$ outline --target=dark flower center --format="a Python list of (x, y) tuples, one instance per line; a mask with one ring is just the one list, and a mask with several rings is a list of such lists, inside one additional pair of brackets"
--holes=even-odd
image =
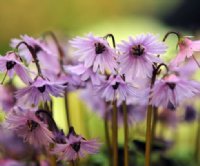
[(33, 130), (37, 128), (39, 124), (36, 122), (32, 120), (27, 120), (27, 122), (28, 130), (32, 132)]
[(39, 52), (43, 49), (38, 45), (34, 45), (34, 48), (33, 46), (35, 53), (37, 53)]
[(72, 144), (71, 145), (71, 146), (77, 153), (80, 149), (81, 142), (76, 142)]
[(139, 56), (143, 55), (145, 48), (139, 44), (140, 45), (136, 45), (131, 48), (130, 54), (135, 56)]
[(112, 86), (115, 91), (119, 86), (120, 84), (121, 83), (117, 82), (113, 85)]
[(177, 108), (170, 102), (172, 101), (169, 101), (167, 107), (169, 110), (175, 110)]
[(98, 42), (98, 43), (93, 44), (95, 45), (95, 50), (96, 54), (100, 54), (104, 52), (106, 49), (106, 48), (103, 44)]
[(7, 70), (9, 70), (13, 68), (16, 64), (16, 62), (12, 61), (8, 61), (7, 60), (6, 65)]
[(168, 82), (167, 84), (171, 90), (175, 90), (174, 89), (176, 86), (176, 84), (172, 82)]
[(39, 87), (38, 86), (38, 90), (42, 93), (44, 92), (46, 88), (44, 84), (43, 86)]

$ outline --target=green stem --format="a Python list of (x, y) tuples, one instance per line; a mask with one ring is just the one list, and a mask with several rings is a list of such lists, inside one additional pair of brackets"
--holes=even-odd
[(151, 131), (152, 115), (152, 105), (148, 105), (147, 114), (146, 129), (146, 140), (145, 155), (145, 166), (150, 166), (151, 150)]
[(128, 150), (128, 136), (129, 138), (128, 129), (128, 123), (127, 108), (125, 100), (123, 103), (123, 115), (124, 129), (124, 166), (128, 166), (129, 164), (129, 159), (128, 155), (129, 157)]
[(113, 159), (112, 157), (113, 161), (113, 166), (118, 166), (118, 127), (117, 118), (118, 120), (117, 115), (117, 109), (116, 100), (113, 101), (113, 106), (112, 121), (112, 138), (113, 148), (112, 146), (113, 150)]
[(70, 118), (69, 107), (68, 98), (68, 94), (66, 90), (64, 97), (65, 102), (65, 106), (66, 116), (68, 128), (70, 128), (71, 124)]
[(105, 136), (106, 144), (108, 148), (109, 160), (109, 165), (111, 166), (112, 160), (111, 161), (112, 156), (112, 152), (110, 140), (109, 128), (108, 123), (108, 114), (106, 111), (105, 116), (104, 122), (105, 132)]
[(196, 139), (195, 148), (195, 154), (194, 152), (195, 157), (194, 155), (197, 164), (199, 164), (200, 160), (200, 118), (199, 116), (197, 123), (198, 123), (197, 126), (198, 124), (197, 131)]

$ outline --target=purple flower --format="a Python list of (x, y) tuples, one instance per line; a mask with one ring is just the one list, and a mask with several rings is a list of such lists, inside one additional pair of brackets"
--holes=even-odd
[(200, 84), (194, 81), (185, 79), (186, 78), (178, 77), (178, 76), (174, 74), (172, 74), (165, 76), (164, 79), (163, 79), (156, 81), (154, 86), (152, 90), (152, 96), (151, 103), (157, 107), (162, 106), (165, 108), (173, 110), (183, 101), (186, 99), (188, 99), (200, 93)]
[(133, 39), (132, 37), (129, 37), (129, 42), (123, 41), (122, 40), (122, 44), (119, 44), (118, 47), (119, 52), (121, 52), (122, 56), (119, 56), (119, 60), (118, 60), (120, 64), (122, 74), (126, 74), (126, 78), (128, 79), (132, 79), (135, 77), (151, 77), (152, 71), (152, 67), (153, 63), (160, 63), (161, 61), (158, 57), (154, 56), (158, 54), (162, 54), (165, 52), (166, 48), (165, 44), (157, 40), (156, 36), (155, 36), (151, 34), (143, 34), (137, 36)]
[(83, 64), (79, 64), (75, 66), (64, 66), (65, 70), (67, 70), (76, 75), (80, 76), (82, 81), (92, 80), (91, 81), (93, 85), (100, 85), (101, 82), (104, 77), (100, 75), (97, 73), (93, 72), (92, 68), (88, 68), (84, 67), (84, 65)]
[(84, 62), (84, 66), (87, 68), (92, 67), (94, 72), (95, 72), (98, 70), (99, 70), (103, 73), (104, 73), (106, 69), (107, 69), (114, 73), (116, 71), (114, 70), (117, 66), (117, 64), (115, 58), (116, 58), (116, 54), (114, 50), (111, 48), (106, 40), (102, 38), (94, 36), (91, 33), (86, 36), (87, 37), (81, 38), (82, 37), (77, 37), (71, 41), (70, 42), (77, 50), (74, 54), (79, 57), (79, 61)]
[(23, 103), (27, 103), (27, 102), (31, 104), (38, 105), (39, 102), (42, 101), (49, 101), (50, 99), (50, 95), (57, 97), (59, 97), (63, 95), (65, 86), (61, 85), (60, 83), (51, 81), (45, 80), (39, 77), (37, 77), (37, 79), (29, 86), (24, 88), (17, 91), (15, 97), (21, 100), (18, 102)]
[(46, 124), (44, 123), (36, 116), (35, 111), (31, 110), (24, 110), (19, 107), (16, 108), (12, 110), (8, 115), (6, 119), (6, 125), (10, 130), (15, 131), (17, 135), (23, 138), (23, 139), (31, 144), (38, 146), (39, 145), (43, 145), (48, 146), (50, 142), (51, 143), (53, 138), (53, 134), (48, 129)]
[(73, 127), (71, 127), (68, 135), (66, 139), (67, 144), (56, 144), (55, 148), (53, 149), (52, 153), (58, 155), (58, 160), (74, 161), (74, 160), (85, 157), (87, 153), (88, 154), (94, 154), (98, 152), (100, 145), (100, 144), (96, 139), (88, 140), (87, 140), (81, 136), (76, 134), (74, 131)]
[(129, 96), (136, 97), (136, 98), (141, 97), (141, 94), (138, 89), (133, 86), (132, 84), (125, 82), (121, 76), (117, 75), (111, 75), (108, 80), (105, 80), (101, 85), (97, 86), (95, 86), (96, 90), (96, 92), (100, 94), (102, 98), (103, 98), (107, 101), (112, 101), (117, 99), (117, 101), (121, 102), (126, 100)]
[(20, 59), (14, 52), (10, 52), (8, 53), (4, 56), (0, 56), (0, 71), (3, 72), (7, 72), (8, 76), (11, 78), (13, 78), (14, 74), (15, 72), (25, 84), (29, 84), (31, 81), (31, 79), (28, 74), (29, 69), (24, 66), (20, 61)]

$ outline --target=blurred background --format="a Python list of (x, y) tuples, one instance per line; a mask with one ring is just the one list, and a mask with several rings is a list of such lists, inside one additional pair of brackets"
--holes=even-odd
[[(54, 31), (60, 36), (64, 35), (69, 39), (78, 35), (83, 35), (92, 32), (97, 35), (103, 36), (109, 33), (113, 33), (117, 41), (126, 40), (131, 35), (148, 32), (160, 35), (160, 40), (169, 30), (180, 31), (187, 35), (197, 34), (200, 24), (200, 11), (198, 8), (200, 5), (200, 0), (139, 0), (101, 0), (97, 1), (93, 0), (0, 0), (0, 54), (2, 55), (9, 50), (10, 38), (18, 38), (20, 34), (25, 34), (36, 37), (40, 36), (46, 31)], [(88, 109), (78, 98), (77, 93), (71, 93), (69, 99), (70, 111), (72, 114), (72, 122), (78, 132), (89, 137), (100, 137), (103, 141), (104, 137), (104, 125), (102, 120)], [(175, 152), (180, 152), (180, 157), (182, 153), (189, 158), (188, 154), (192, 153), (195, 145), (195, 132), (196, 124), (188, 125), (183, 124), (176, 133), (178, 136), (178, 143), (176, 146)], [(58, 99), (54, 107), (56, 111), (54, 115), (58, 124), (67, 131), (67, 125), (66, 125), (63, 99)], [(175, 50), (176, 38), (171, 37), (168, 42), (171, 51), (168, 52), (169, 56), (175, 56)], [(144, 124), (142, 124), (137, 129), (142, 137), (144, 135)], [(166, 130), (165, 134), (173, 137), (171, 131)], [(119, 142), (123, 142), (123, 137), (119, 137)], [(133, 134), (136, 138), (138, 137)]]

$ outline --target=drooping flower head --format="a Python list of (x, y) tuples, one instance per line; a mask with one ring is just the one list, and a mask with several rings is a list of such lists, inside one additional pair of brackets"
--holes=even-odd
[(13, 78), (14, 74), (16, 73), (25, 84), (29, 84), (31, 82), (31, 78), (29, 77), (28, 68), (27, 68), (22, 64), (20, 59), (18, 55), (15, 55), (17, 54), (13, 52), (9, 52), (4, 56), (0, 56), (0, 70), (1, 72), (5, 72), (10, 78)]
[(121, 77), (123, 76), (117, 75), (111, 75), (108, 80), (106, 80), (101, 84), (102, 85), (96, 86), (96, 90), (98, 94), (99, 93), (101, 97), (105, 99), (107, 101), (113, 101), (117, 99), (117, 101), (121, 102), (126, 100), (129, 96), (135, 97), (136, 98), (141, 97), (141, 94), (138, 89), (131, 84), (132, 83), (128, 83)]
[(52, 132), (48, 130), (47, 125), (37, 117), (34, 110), (25, 110), (19, 107), (15, 108), (8, 114), (8, 115), (6, 119), (6, 125), (8, 128), (9, 129), (15, 132), (16, 132), (17, 135), (23, 138), (23, 139), (31, 144), (38, 146), (39, 145), (43, 145), (47, 146), (52, 142), (53, 136)]
[(186, 99), (190, 98), (200, 93), (200, 84), (194, 81), (185, 79), (184, 77), (179, 77), (178, 75), (174, 74), (169, 74), (162, 79), (156, 81), (154, 86), (152, 90), (152, 96), (151, 103), (157, 107), (162, 106), (165, 108), (169, 109), (174, 110), (178, 107), (180, 103)]
[(56, 144), (55, 148), (53, 149), (52, 153), (58, 155), (58, 160), (74, 161), (74, 160), (85, 157), (88, 154), (94, 154), (98, 152), (100, 145), (100, 144), (96, 139), (88, 140), (87, 140), (81, 136), (76, 134), (72, 126), (69, 130), (69, 132), (66, 138), (66, 144)]
[(94, 72), (97, 72), (98, 70), (102, 73), (103, 73), (107, 70), (110, 70), (110, 72), (115, 72), (115, 68), (117, 67), (117, 64), (115, 60), (116, 56), (116, 55), (115, 51), (111, 48), (106, 40), (102, 38), (94, 36), (91, 33), (86, 36), (87, 37), (81, 38), (83, 37), (77, 37), (70, 42), (75, 49), (76, 47), (77, 51), (73, 54), (79, 57), (79, 61), (84, 62), (84, 66), (87, 68), (92, 67)]
[(151, 34), (143, 34), (135, 37), (136, 38), (129, 37), (129, 41), (123, 41), (121, 42), (123, 43), (118, 45), (118, 49), (121, 54), (118, 61), (119, 61), (122, 74), (126, 74), (126, 78), (131, 80), (135, 77), (151, 77), (152, 71), (152, 67), (153, 63), (160, 63), (161, 61), (156, 55), (165, 53), (166, 47), (164, 43), (159, 41), (158, 41), (157, 37)]
[(41, 101), (48, 101), (51, 99), (50, 96), (51, 95), (56, 97), (60, 97), (63, 95), (65, 86), (61, 85), (60, 83), (46, 80), (40, 77), (37, 77), (35, 81), (30, 85), (24, 88), (17, 91), (15, 96), (17, 99), (21, 99), (18, 101), (21, 103), (29, 103), (35, 105), (39, 105), (37, 104)]
[(200, 52), (200, 40), (194, 41), (193, 42), (190, 38), (186, 37), (182, 37), (184, 38), (181, 38), (178, 44), (179, 48), (179, 51), (176, 57), (171, 63), (175, 66), (176, 66), (183, 62), (187, 58), (191, 58), (195, 52)]

